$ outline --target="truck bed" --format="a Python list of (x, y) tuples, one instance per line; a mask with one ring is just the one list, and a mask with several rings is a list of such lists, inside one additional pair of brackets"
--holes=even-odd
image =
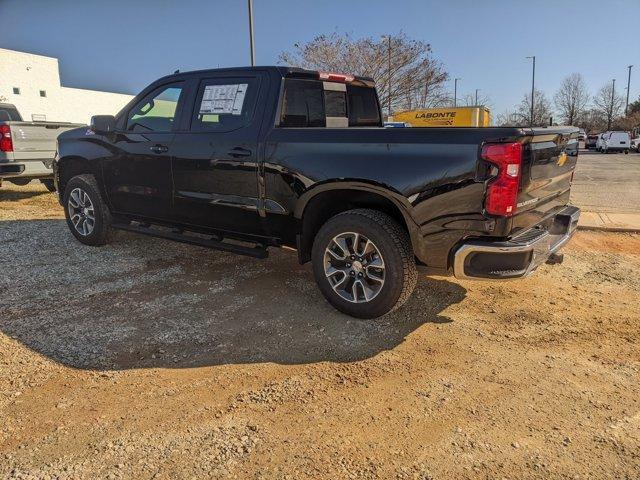
[[(373, 127), (353, 129), (272, 129), (266, 140), (265, 174), (267, 197), (274, 195), (286, 210), (300, 209), (296, 196), (282, 194), (290, 189), (291, 175), (282, 173), (296, 170), (296, 188), (301, 195), (334, 178), (339, 178), (348, 189), (358, 182), (394, 192), (396, 200), (409, 212), (417, 235), (429, 240), (429, 250), (415, 253), (427, 264), (446, 269), (448, 254), (460, 237), (459, 229), (468, 231), (467, 236), (508, 238), (522, 229), (531, 227), (565, 206), (569, 200), (570, 178), (576, 163), (578, 128), (556, 127), (533, 129), (516, 127), (384, 128)], [(484, 213), (484, 198), (487, 180), (487, 166), (480, 158), (480, 147), (487, 142), (523, 142), (523, 164), (517, 212), (514, 216), (492, 218)]]
[(0, 128), (9, 128), (12, 147), (9, 151), (0, 151), (0, 178), (14, 178), (18, 177), (33, 178), (46, 178), (52, 176), (51, 163), (55, 155), (56, 147), (56, 140), (59, 134), (82, 125), (65, 122), (39, 122), (9, 121), (0, 123)]

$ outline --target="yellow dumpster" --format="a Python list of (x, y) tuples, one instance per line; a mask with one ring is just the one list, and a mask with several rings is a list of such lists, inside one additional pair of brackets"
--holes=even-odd
[(413, 127), (483, 127), (490, 126), (491, 122), (491, 117), (490, 112), (485, 106), (474, 106), (470, 107), (463, 107), (441, 108), (423, 109), (411, 110), (397, 113), (393, 115), (393, 121), (409, 123)]

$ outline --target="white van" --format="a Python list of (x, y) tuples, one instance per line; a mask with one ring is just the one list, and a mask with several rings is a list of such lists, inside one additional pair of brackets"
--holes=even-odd
[(596, 151), (601, 152), (603, 151), (604, 141), (604, 137), (608, 135), (611, 132), (604, 132), (599, 134), (597, 139), (595, 149), (596, 147)]
[(605, 153), (616, 151), (624, 152), (625, 154), (629, 154), (630, 144), (630, 135), (628, 132), (620, 131), (613, 131), (611, 132), (607, 132), (603, 140), (602, 151)]

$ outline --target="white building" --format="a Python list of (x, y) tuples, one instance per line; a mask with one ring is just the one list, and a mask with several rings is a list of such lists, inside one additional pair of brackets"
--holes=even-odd
[(132, 96), (123, 94), (65, 87), (61, 85), (59, 71), (58, 59), (44, 56), (0, 48), (0, 102), (4, 102), (14, 104), (25, 121), (36, 120), (82, 123), (88, 124), (91, 116), (99, 114), (115, 114), (127, 103), (131, 100)]

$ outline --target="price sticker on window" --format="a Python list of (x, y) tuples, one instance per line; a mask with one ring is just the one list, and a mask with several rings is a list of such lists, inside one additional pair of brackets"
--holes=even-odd
[(207, 85), (205, 88), (199, 112), (201, 114), (222, 114), (241, 115), (248, 84), (242, 84), (220, 85)]

